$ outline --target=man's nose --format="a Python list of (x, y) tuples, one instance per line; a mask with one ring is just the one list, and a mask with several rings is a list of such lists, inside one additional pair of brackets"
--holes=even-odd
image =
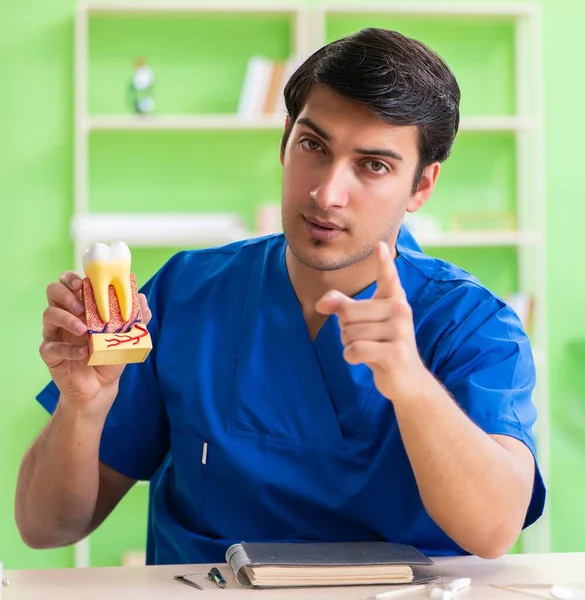
[(313, 188), (310, 193), (312, 199), (324, 210), (336, 207), (343, 207), (347, 206), (349, 198), (349, 185), (347, 169), (339, 165), (329, 168), (325, 176), (318, 185)]

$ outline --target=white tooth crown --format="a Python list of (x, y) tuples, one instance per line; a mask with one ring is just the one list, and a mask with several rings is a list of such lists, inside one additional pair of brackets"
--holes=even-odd
[(130, 276), (131, 260), (131, 254), (127, 245), (121, 241), (117, 241), (108, 246), (102, 243), (97, 243), (89, 247), (83, 254), (83, 267), (85, 274), (91, 282), (98, 311), (103, 321), (107, 324), (110, 320), (109, 293), (109, 286), (113, 285), (116, 292), (123, 320), (128, 321), (131, 317), (133, 301)]

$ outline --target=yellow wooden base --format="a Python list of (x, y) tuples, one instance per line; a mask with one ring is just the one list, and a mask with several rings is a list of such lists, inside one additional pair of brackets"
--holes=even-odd
[(120, 334), (111, 333), (93, 334), (89, 334), (89, 343), (90, 351), (88, 363), (89, 366), (99, 366), (120, 364), (139, 363), (145, 361), (152, 348), (152, 341), (150, 335), (143, 324), (139, 324), (126, 333)]

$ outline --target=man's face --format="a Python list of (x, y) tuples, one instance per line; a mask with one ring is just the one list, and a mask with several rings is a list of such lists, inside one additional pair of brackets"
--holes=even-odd
[(398, 127), (386, 124), (361, 105), (338, 96), (323, 86), (314, 86), (308, 96), (304, 107), (293, 127), (282, 159), (283, 167), (282, 213), (283, 229), (290, 249), (299, 261), (313, 269), (330, 270), (346, 267), (368, 256), (379, 240), (387, 240), (396, 234), (406, 210), (415, 211), (427, 200), (438, 174), (438, 164), (426, 169), (419, 191), (412, 195), (412, 187), (418, 162), (417, 131), (415, 127)]

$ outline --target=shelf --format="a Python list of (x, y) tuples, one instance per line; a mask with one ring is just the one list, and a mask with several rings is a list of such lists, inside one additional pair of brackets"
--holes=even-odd
[[(86, 215), (72, 220), (72, 234), (88, 244), (96, 242), (110, 243), (117, 240), (124, 240), (129, 246), (169, 246), (218, 245), (253, 237), (254, 233), (247, 230), (239, 216), (234, 214), (198, 213), (171, 213), (131, 214), (99, 213)], [(534, 245), (540, 243), (541, 237), (537, 232), (521, 231), (468, 231), (445, 233), (434, 235), (414, 235), (420, 245), (430, 247), (469, 247)]]
[(536, 11), (530, 4), (514, 3), (491, 3), (433, 2), (403, 1), (383, 4), (367, 4), (356, 6), (343, 6), (336, 3), (321, 2), (317, 4), (317, 8), (329, 14), (342, 15), (369, 14), (395, 14), (429, 16), (445, 15), (450, 16), (471, 16), (518, 17), (531, 15)]
[(204, 12), (213, 13), (284, 14), (296, 14), (300, 10), (297, 5), (289, 3), (275, 5), (259, 3), (253, 3), (247, 4), (232, 2), (138, 2), (87, 2), (80, 5), (79, 9), (95, 14), (169, 14), (200, 13)]
[(206, 246), (220, 245), (247, 238), (247, 231), (239, 216), (231, 214), (199, 213), (195, 214), (169, 214), (165, 213), (141, 214), (105, 214), (90, 214), (73, 219), (71, 224), (72, 235), (86, 246), (98, 242), (109, 244), (120, 239), (131, 246), (155, 247)]
[[(103, 131), (124, 130), (128, 131), (145, 130), (260, 130), (272, 129), (281, 130), (284, 126), (285, 115), (267, 115), (252, 119), (248, 119), (229, 114), (208, 115), (97, 115), (86, 118), (83, 123), (86, 131)], [(461, 118), (460, 131), (517, 131), (532, 130), (536, 128), (537, 124), (535, 120), (529, 117), (501, 116), (485, 116)]]
[(524, 231), (503, 231), (472, 231), (441, 233), (435, 235), (413, 234), (421, 247), (474, 247), (497, 246), (517, 246), (536, 245), (541, 241), (541, 237), (538, 232)]
[(228, 114), (224, 115), (184, 115), (166, 116), (144, 115), (96, 116), (85, 118), (84, 125), (86, 131), (103, 131), (124, 130), (128, 131), (149, 130), (264, 130), (268, 129), (283, 130), (285, 115), (267, 115), (263, 117), (248, 119)]
[(462, 117), (460, 123), (460, 131), (508, 131), (512, 132), (517, 131), (528, 131), (535, 130), (538, 126), (536, 119), (529, 117), (507, 116), (478, 116), (476, 117)]

